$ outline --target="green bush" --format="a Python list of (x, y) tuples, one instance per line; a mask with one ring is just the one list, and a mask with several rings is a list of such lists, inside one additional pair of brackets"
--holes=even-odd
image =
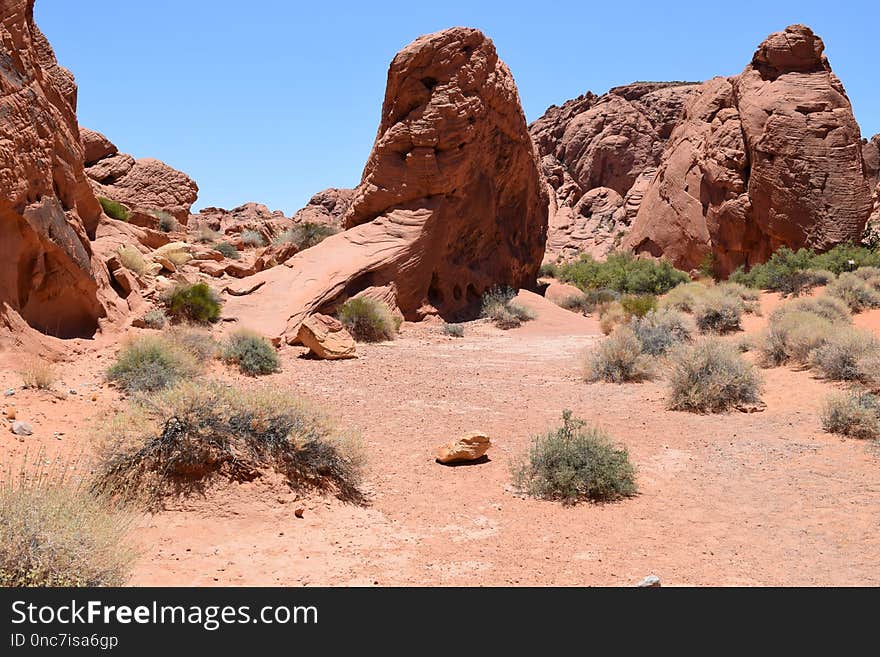
[(811, 264), (812, 269), (824, 269), (836, 274), (848, 272), (865, 267), (880, 267), (880, 253), (860, 245), (848, 243), (836, 246), (827, 252), (814, 257)]
[(671, 309), (662, 309), (649, 312), (644, 316), (631, 318), (629, 326), (640, 343), (642, 352), (654, 356), (663, 355), (671, 348), (684, 342), (689, 342), (692, 338), (692, 329), (686, 315)]
[(693, 282), (680, 285), (671, 290), (661, 299), (660, 304), (661, 307), (689, 313), (693, 311), (699, 301), (709, 294), (710, 287), (698, 282)]
[(246, 229), (241, 232), (241, 238), (242, 242), (245, 246), (258, 248), (266, 245), (266, 241), (260, 233), (254, 230)]
[(481, 316), (490, 319), (497, 327), (505, 330), (518, 327), (524, 322), (535, 319), (535, 315), (532, 311), (513, 301), (517, 292), (511, 288), (494, 287), (483, 294)]
[(513, 469), (513, 477), (516, 486), (527, 494), (541, 499), (560, 500), (564, 503), (571, 504), (584, 500), (600, 502), (617, 500), (637, 494), (634, 467), (625, 448), (615, 446), (607, 434), (596, 428), (586, 426), (585, 421), (572, 417), (572, 412), (567, 410), (563, 412), (563, 426), (543, 435), (534, 437), (528, 453)]
[(760, 342), (759, 349), (759, 358), (763, 366), (776, 366), (792, 361), (800, 363), (808, 363), (812, 352), (825, 344), (831, 335), (838, 329), (834, 323), (826, 318), (809, 312), (796, 310), (783, 313), (774, 313)]
[(587, 254), (583, 254), (580, 260), (562, 265), (558, 269), (558, 279), (572, 283), (585, 291), (590, 289), (607, 288), (623, 293), (638, 294), (664, 294), (677, 285), (689, 281), (687, 274), (675, 269), (671, 264), (664, 260), (639, 259), (628, 253), (611, 253), (604, 262), (597, 261)]
[(464, 337), (464, 328), (461, 324), (453, 323), (444, 323), (442, 328), (443, 334), (449, 336), (459, 338)]
[(133, 517), (110, 506), (107, 501), (92, 494), (77, 472), (72, 475), (68, 467), (46, 467), (44, 458), (36, 458), (36, 465), (25, 463), (19, 473), (8, 472), (0, 483), (0, 587), (92, 587), (125, 585), (137, 554), (128, 544)]
[(357, 447), (346, 434), (338, 431), (321, 415), (284, 389), (251, 385), (243, 389), (212, 382), (183, 382), (126, 411), (112, 421), (104, 433), (94, 487), (96, 492), (159, 506), (166, 496), (202, 493), (212, 478), (221, 477), (236, 481), (249, 481), (259, 477), (264, 470), (272, 469), (284, 476), (288, 485), (299, 491), (314, 489), (333, 492), (343, 500), (360, 501), (361, 460)]
[(880, 307), (880, 292), (867, 281), (853, 273), (842, 273), (836, 280), (829, 284), (826, 290), (827, 295), (838, 298), (845, 302), (852, 312), (858, 313), (866, 309)]
[(641, 343), (633, 330), (626, 326), (618, 326), (609, 336), (601, 341), (596, 348), (587, 353), (584, 371), (585, 379), (589, 382), (603, 381), (617, 383), (645, 381), (653, 377), (653, 370), (650, 357), (643, 353)]
[(810, 358), (810, 365), (828, 379), (833, 380), (872, 382), (877, 378), (877, 366), (880, 355), (880, 340), (870, 332), (847, 327), (840, 328), (829, 335), (821, 346), (812, 351)]
[(176, 321), (185, 320), (198, 323), (214, 323), (220, 318), (221, 302), (216, 293), (203, 281), (192, 285), (180, 284), (169, 291), (166, 302), (168, 314)]
[(880, 437), (880, 400), (877, 396), (865, 391), (854, 390), (847, 395), (832, 395), (826, 401), (822, 411), (821, 418), (823, 429), (827, 432), (862, 439), (875, 439)]
[(168, 318), (164, 311), (160, 309), (154, 309), (147, 312), (144, 316), (142, 321), (147, 328), (154, 329), (161, 329), (165, 327)]
[(738, 406), (760, 403), (760, 378), (754, 367), (742, 358), (736, 347), (714, 338), (710, 338), (677, 348), (672, 354), (671, 363), (669, 409), (703, 413), (722, 412)]
[(739, 296), (735, 296), (716, 289), (712, 289), (696, 303), (693, 313), (697, 326), (702, 333), (712, 332), (717, 333), (725, 333), (740, 330), (744, 306)]
[(117, 355), (117, 361), (107, 370), (107, 378), (119, 384), (122, 388), (131, 393), (136, 392), (155, 391), (169, 386), (182, 379), (196, 376), (201, 370), (201, 362), (186, 348), (164, 335), (144, 335), (125, 343)]
[(394, 339), (400, 326), (400, 321), (385, 303), (369, 297), (358, 297), (347, 300), (338, 310), (337, 317), (357, 341), (366, 342), (376, 342)]
[(300, 251), (316, 245), (325, 239), (339, 232), (337, 228), (331, 225), (308, 222), (305, 222), (296, 224), (275, 238), (274, 243), (279, 244), (286, 242), (290, 242), (296, 245)]
[(115, 201), (99, 196), (98, 200), (105, 214), (113, 219), (125, 222), (128, 222), (130, 218), (130, 214), (124, 205)]
[(620, 303), (628, 319), (634, 317), (643, 317), (649, 312), (656, 310), (658, 304), (655, 296), (651, 295), (625, 295), (620, 298)]
[(255, 376), (273, 373), (280, 370), (280, 361), (274, 347), (267, 339), (255, 332), (245, 329), (241, 329), (232, 333), (224, 343), (222, 351), (222, 357), (226, 362), (237, 364), (241, 372), (251, 376)]
[(226, 258), (234, 260), (238, 260), (240, 258), (240, 254), (234, 245), (229, 242), (224, 241), (218, 243), (213, 246), (214, 250), (222, 254)]
[(543, 277), (558, 278), (558, 265), (551, 263), (546, 263), (540, 266), (539, 273), (539, 277)]

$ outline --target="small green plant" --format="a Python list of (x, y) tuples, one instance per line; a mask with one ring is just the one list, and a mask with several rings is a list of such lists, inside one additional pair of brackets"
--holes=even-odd
[(740, 330), (744, 307), (740, 297), (725, 293), (716, 289), (712, 289), (695, 305), (693, 313), (698, 329), (703, 333), (725, 333)]
[(165, 211), (159, 210), (154, 210), (149, 213), (158, 220), (157, 226), (159, 230), (166, 233), (174, 231), (178, 229), (179, 225), (173, 215)]
[(539, 273), (539, 277), (558, 278), (558, 266), (553, 263), (546, 263), (540, 266)]
[(442, 329), (443, 334), (448, 336), (453, 337), (459, 338), (464, 337), (464, 328), (461, 324), (455, 323), (444, 323)]
[(642, 295), (625, 295), (621, 297), (620, 303), (628, 318), (645, 316), (647, 313), (656, 309), (658, 304), (655, 295), (644, 294)]
[(101, 456), (93, 486), (96, 492), (134, 501), (141, 501), (152, 507), (160, 506), (165, 497), (201, 493), (214, 477), (237, 481), (248, 481), (258, 478), (265, 469), (272, 469), (284, 476), (288, 485), (299, 491), (311, 490), (332, 491), (343, 500), (360, 501), (364, 498), (360, 490), (362, 458), (358, 445), (349, 434), (339, 431), (323, 416), (284, 389), (255, 385), (239, 388), (212, 382), (183, 382), (125, 411), (108, 423), (101, 440)]
[(117, 355), (117, 359), (107, 372), (108, 380), (116, 382), (129, 393), (155, 391), (169, 386), (182, 379), (193, 377), (201, 371), (201, 362), (183, 346), (163, 335), (144, 335), (136, 338), (123, 345)]
[(641, 343), (632, 329), (626, 326), (618, 326), (608, 337), (601, 341), (595, 349), (587, 353), (584, 371), (586, 381), (591, 382), (603, 381), (617, 383), (645, 381), (653, 377), (653, 370), (650, 357), (643, 353)]
[(25, 462), (19, 472), (7, 472), (0, 483), (0, 587), (78, 587), (121, 586), (127, 582), (137, 553), (128, 545), (133, 516), (110, 506), (105, 499), (91, 494), (80, 473), (70, 471), (74, 468), (49, 465), (41, 453), (34, 463)]
[(170, 317), (177, 321), (185, 320), (197, 323), (214, 323), (220, 318), (221, 304), (219, 297), (206, 283), (201, 282), (192, 285), (180, 284), (169, 291), (166, 301), (167, 311)]
[(128, 222), (131, 215), (124, 205), (115, 201), (99, 196), (98, 200), (105, 214), (111, 218), (119, 221)]
[(255, 376), (273, 373), (280, 370), (280, 360), (272, 344), (264, 337), (252, 331), (245, 329), (240, 329), (231, 334), (224, 344), (222, 351), (222, 358), (227, 362), (237, 364), (241, 372), (251, 376)]
[(689, 281), (687, 274), (675, 269), (668, 261), (635, 258), (631, 253), (610, 253), (604, 262), (597, 261), (587, 254), (583, 254), (580, 260), (562, 265), (558, 269), (558, 279), (572, 283), (584, 290), (602, 288), (608, 288), (622, 293), (662, 295), (677, 285)]
[(691, 340), (693, 331), (688, 317), (682, 313), (669, 309), (653, 310), (640, 318), (636, 317), (631, 318), (629, 326), (640, 343), (643, 352), (653, 356), (663, 355), (673, 347), (680, 344)]
[(246, 229), (241, 232), (241, 238), (242, 242), (245, 246), (257, 248), (266, 245), (266, 241), (260, 233), (254, 230)]
[(304, 222), (296, 224), (281, 234), (272, 241), (276, 244), (287, 242), (295, 244), (300, 251), (315, 246), (325, 239), (339, 232), (339, 229), (331, 225), (309, 222)]
[(712, 279), (716, 278), (716, 260), (713, 253), (709, 252), (703, 258), (700, 262), (698, 269), (698, 272), (701, 277)]
[(516, 291), (510, 288), (493, 287), (483, 295), (481, 316), (490, 319), (497, 327), (505, 330), (518, 327), (524, 322), (535, 319), (535, 315), (532, 311), (513, 301), (516, 295)]
[(674, 350), (670, 359), (671, 363), (669, 409), (703, 413), (713, 413), (722, 412), (738, 406), (760, 403), (760, 378), (753, 365), (744, 360), (735, 347), (716, 338), (709, 338), (698, 341), (691, 345), (684, 345)]
[(847, 395), (831, 395), (826, 401), (821, 414), (822, 428), (827, 432), (862, 439), (875, 439), (880, 437), (880, 399), (875, 395), (869, 392), (854, 389)]
[(348, 300), (340, 307), (336, 316), (358, 342), (378, 342), (394, 339), (400, 326), (400, 320), (395, 316), (387, 305), (379, 300), (367, 297), (357, 297)]
[(147, 312), (142, 319), (144, 326), (151, 329), (159, 330), (164, 328), (168, 320), (167, 316), (163, 310), (159, 309), (154, 309)]
[(540, 499), (559, 500), (566, 504), (573, 504), (583, 500), (599, 502), (612, 501), (637, 494), (636, 473), (626, 449), (615, 445), (606, 433), (597, 428), (589, 427), (583, 420), (573, 417), (571, 410), (564, 410), (562, 416), (563, 422), (562, 426), (543, 435), (534, 437), (528, 453), (513, 468), (514, 485), (526, 494)]
[(836, 280), (829, 284), (826, 290), (827, 295), (841, 299), (854, 314), (867, 309), (880, 307), (880, 292), (866, 280), (855, 274), (849, 272), (840, 274)]
[(224, 241), (217, 243), (213, 246), (214, 250), (220, 253), (225, 257), (229, 259), (236, 260), (240, 259), (240, 254), (234, 245), (229, 242)]

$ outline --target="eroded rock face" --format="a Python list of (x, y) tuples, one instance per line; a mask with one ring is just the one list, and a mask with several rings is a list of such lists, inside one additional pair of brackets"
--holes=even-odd
[[(475, 310), (483, 291), (494, 285), (526, 286), (533, 283), (545, 249), (548, 197), (542, 181), (513, 79), (488, 38), (475, 29), (454, 28), (417, 39), (395, 57), (390, 67), (379, 132), (361, 182), (341, 220), (347, 229), (300, 253), (279, 267), (253, 277), (265, 283), (251, 295), (231, 299), (226, 309), (230, 314), (261, 313), (267, 326), (293, 341), (304, 318), (317, 310), (331, 310), (338, 303), (369, 287), (390, 289), (401, 312), (411, 321), (436, 313), (448, 316)], [(275, 305), (269, 317), (263, 304), (270, 297)]]
[(194, 226), (203, 224), (226, 235), (238, 235), (247, 229), (261, 234), (266, 244), (292, 226), (293, 222), (280, 211), (271, 211), (267, 206), (257, 203), (249, 202), (230, 210), (214, 207), (203, 208), (198, 214), (191, 215), (189, 223)]
[[(546, 260), (567, 259), (584, 252), (601, 257), (617, 246), (637, 211), (646, 187), (660, 161), (666, 142), (682, 112), (685, 102), (698, 87), (693, 83), (650, 83), (642, 82), (615, 88), (601, 97), (588, 93), (559, 107), (553, 106), (530, 126), (530, 133), (542, 158), (542, 170), (552, 190), (549, 233)], [(593, 212), (593, 202), (581, 203), (583, 197), (598, 188), (605, 197), (612, 191), (615, 206), (612, 211)]]
[(85, 170), (95, 194), (123, 204), (132, 210), (143, 212), (159, 210), (172, 214), (178, 222), (186, 225), (191, 207), (198, 197), (198, 186), (189, 176), (156, 159), (150, 158), (135, 159), (130, 155), (118, 152), (117, 147), (102, 134), (80, 126)]
[(316, 194), (309, 200), (308, 204), (295, 213), (293, 221), (299, 223), (313, 223), (330, 225), (339, 228), (341, 224), (341, 218), (351, 205), (355, 190), (351, 189), (329, 188)]
[(880, 133), (863, 144), (862, 152), (865, 165), (866, 176), (873, 189), (873, 210), (869, 218), (865, 233), (865, 240), (872, 245), (880, 245)]
[(83, 153), (76, 118), (76, 86), (71, 73), (58, 65), (50, 46), (33, 21), (33, 0), (0, 0), (0, 307), (16, 312), (32, 327), (58, 337), (92, 336), (106, 312), (99, 298), (99, 287), (108, 286), (106, 276), (95, 275), (89, 239), (95, 232), (102, 212), (82, 170)]
[(756, 51), (752, 61), (738, 77), (711, 79), (688, 101), (684, 119), (674, 130), (658, 172), (648, 188), (625, 244), (638, 253), (668, 257), (678, 268), (693, 269), (710, 257), (718, 274), (727, 274), (738, 266), (763, 262), (778, 247), (827, 249), (838, 243), (860, 240), (872, 206), (870, 186), (864, 169), (860, 133), (843, 87), (828, 65), (821, 39), (805, 26), (795, 25), (769, 36)]

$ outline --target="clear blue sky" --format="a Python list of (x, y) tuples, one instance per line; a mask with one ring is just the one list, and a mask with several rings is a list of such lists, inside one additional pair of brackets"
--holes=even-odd
[(824, 40), (831, 65), (847, 89), (864, 137), (880, 132), (880, 81), (877, 51), (880, 2), (744, 1), (732, 4), (717, 2), (532, 1), (356, 2), (257, 0), (229, 2), (225, 0), (36, 0), (36, 20), (53, 45), (60, 62), (75, 73), (79, 87), (79, 116), (81, 124), (105, 133), (124, 151), (139, 157), (156, 157), (190, 174), (201, 186), (197, 207), (213, 205), (229, 208), (252, 199), (290, 214), (303, 205), (313, 193), (330, 186), (357, 185), (377, 129), (388, 64), (398, 50), (419, 35), (458, 25), (476, 26), (489, 35), (514, 74), (528, 120), (536, 119), (549, 106), (591, 90), (597, 93), (636, 80), (698, 80), (740, 72), (765, 36), (795, 22), (808, 23)]

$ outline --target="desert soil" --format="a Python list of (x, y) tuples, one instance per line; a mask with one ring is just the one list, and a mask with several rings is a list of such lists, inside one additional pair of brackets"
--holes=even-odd
[[(301, 500), (270, 476), (258, 483), (217, 485), (206, 497), (172, 504), (169, 509), (140, 519), (134, 537), (142, 551), (131, 585), (632, 585), (648, 574), (659, 575), (664, 585), (880, 585), (880, 449), (874, 444), (822, 433), (818, 416), (825, 395), (843, 387), (791, 368), (764, 369), (764, 412), (699, 415), (665, 410), (666, 382), (586, 385), (581, 378), (581, 353), (601, 338), (596, 321), (563, 310), (530, 293), (521, 293), (522, 301), (536, 310), (538, 319), (506, 333), (482, 321), (467, 324), (465, 338), (444, 337), (438, 324), (404, 324), (400, 338), (388, 344), (359, 345), (360, 359), (334, 362), (301, 358), (301, 347), (282, 349), (283, 371), (266, 379), (299, 393), (360, 434), (368, 450), (368, 506), (356, 506), (314, 495)], [(17, 388), (14, 396), (0, 398), (0, 404), (34, 425), (34, 436), (19, 439), (7, 430), (1, 436), (0, 464), (13, 465), (27, 453), (67, 459), (91, 450), (97, 418), (126, 403), (101, 377), (118, 345), (119, 335), (81, 343), (58, 369), (63, 379), (56, 393), (22, 390), (15, 369), (21, 355), (0, 353), (0, 389)], [(569, 506), (518, 497), (510, 486), (510, 464), (526, 450), (531, 436), (557, 425), (563, 408), (602, 427), (627, 448), (638, 469), (639, 496), (616, 503)], [(433, 448), (470, 429), (484, 429), (493, 439), (488, 462), (450, 468), (433, 462)], [(763, 296), (764, 318), (747, 318), (746, 334), (757, 335), (778, 298)], [(880, 310), (857, 316), (856, 324), (880, 333)], [(211, 376), (253, 384), (216, 363)]]

